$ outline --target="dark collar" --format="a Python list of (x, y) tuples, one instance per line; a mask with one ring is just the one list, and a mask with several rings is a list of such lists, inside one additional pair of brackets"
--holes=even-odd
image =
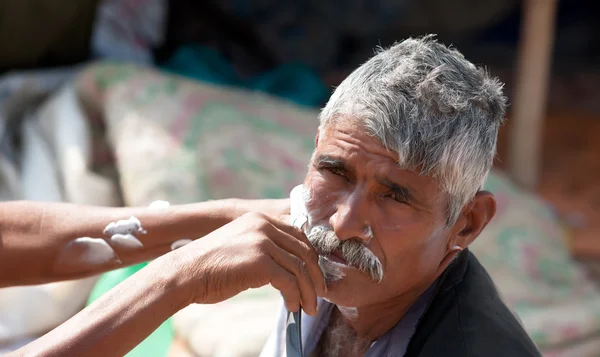
[(452, 289), (461, 282), (466, 272), (469, 262), (469, 258), (471, 254), (467, 248), (457, 255), (457, 256), (437, 280), (437, 284), (433, 299), (430, 301), (425, 311), (419, 320), (415, 331), (409, 343), (405, 356), (417, 356), (425, 343), (429, 335), (428, 331), (433, 331), (440, 318), (447, 310), (448, 299), (446, 298)]
[(435, 295), (443, 294), (462, 280), (467, 269), (470, 252), (467, 248), (460, 252), (452, 262), (446, 269), (442, 274), (439, 279), (438, 289)]

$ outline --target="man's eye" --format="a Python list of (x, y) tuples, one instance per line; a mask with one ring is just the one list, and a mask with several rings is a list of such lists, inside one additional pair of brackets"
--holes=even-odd
[(339, 176), (346, 177), (346, 175), (345, 171), (339, 168), (333, 167), (327, 167), (326, 170), (327, 170), (334, 174)]
[(395, 192), (389, 192), (389, 193), (385, 195), (385, 196), (390, 198), (400, 203), (408, 203), (406, 199), (402, 194)]

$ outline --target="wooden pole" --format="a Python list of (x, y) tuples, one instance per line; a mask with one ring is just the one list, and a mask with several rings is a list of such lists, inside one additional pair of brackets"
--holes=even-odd
[(536, 188), (539, 178), (541, 167), (541, 154), (543, 127), (543, 118), (545, 114), (553, 44), (557, 0), (526, 0), (523, 4), (523, 11), (521, 35), (519, 49), (516, 84), (509, 144), (509, 170), (512, 177), (518, 184), (532, 190)]

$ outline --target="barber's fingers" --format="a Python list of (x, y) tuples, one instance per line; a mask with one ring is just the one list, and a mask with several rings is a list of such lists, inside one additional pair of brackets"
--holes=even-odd
[(308, 242), (306, 236), (300, 230), (293, 226), (280, 219), (277, 219), (267, 215), (261, 214), (261, 218), (267, 221), (272, 225), (282, 231), (294, 237), (299, 240)]
[(276, 247), (272, 253), (271, 251), (271, 256), (275, 262), (292, 274), (294, 275), (295, 281), (300, 293), (300, 299), (301, 305), (308, 315), (312, 315), (316, 314), (317, 304), (317, 294), (312, 280), (306, 268), (306, 264), (301, 259), (278, 247)]
[[(304, 263), (306, 270), (312, 281), (317, 292), (321, 295), (325, 294), (326, 285), (324, 276), (318, 264), (318, 255), (314, 248), (305, 235), (294, 227), (273, 219), (269, 218), (269, 222), (274, 226), (272, 231), (268, 229), (263, 233), (268, 235), (270, 239), (280, 247), (290, 253), (300, 258)], [(290, 239), (290, 236), (296, 239)]]
[(315, 291), (316, 294), (323, 296), (325, 293), (325, 278), (318, 264), (318, 255), (311, 246), (298, 240), (292, 239), (285, 239), (288, 237), (278, 234), (272, 234), (270, 237), (273, 242), (294, 262), (295, 273), (303, 273), (307, 278), (311, 285), (311, 291)]
[[(259, 252), (271, 258), (273, 262), (293, 275), (294, 279), (289, 279), (282, 281), (274, 280), (272, 285), (277, 288), (286, 289), (286, 304), (293, 306), (296, 300), (307, 313), (312, 315), (316, 313), (317, 291), (315, 286), (319, 286), (320, 291), (324, 291), (324, 277), (318, 265), (318, 256), (304, 235), (294, 228), (263, 214), (254, 212), (245, 215), (240, 222), (244, 226), (245, 234), (250, 234)], [(261, 279), (269, 278), (271, 272), (262, 272), (258, 276), (250, 278), (253, 285), (258, 283), (255, 279), (261, 275)], [(296, 299), (289, 287), (292, 282), (300, 294)], [(260, 265), (264, 268), (262, 259)], [(281, 277), (275, 275), (276, 279)]]
[(270, 283), (275, 289), (280, 291), (283, 297), (286, 308), (288, 311), (297, 312), (301, 305), (301, 294), (299, 289), (297, 280), (294, 275), (276, 263), (274, 261), (269, 269)]
[[(303, 260), (281, 248), (271, 240), (266, 240), (263, 246), (266, 250), (268, 254), (276, 265), (284, 269), (291, 274), (287, 279), (280, 281), (272, 280), (271, 285), (286, 294), (286, 304), (291, 304), (293, 307), (295, 303), (299, 303), (308, 315), (315, 315), (317, 311), (317, 293), (311, 278), (306, 268), (306, 265)], [(299, 295), (295, 296), (288, 286), (294, 284)], [(287, 290), (282, 290), (279, 288), (286, 288)], [(279, 278), (279, 276), (275, 276), (272, 278)]]

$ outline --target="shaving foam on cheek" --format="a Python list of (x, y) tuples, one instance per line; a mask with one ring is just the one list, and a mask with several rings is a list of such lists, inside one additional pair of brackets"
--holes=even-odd
[(291, 224), (299, 229), (303, 229), (308, 220), (308, 213), (305, 204), (303, 194), (304, 196), (304, 189), (303, 185), (297, 185), (290, 193), (290, 210)]
[[(307, 192), (303, 185), (298, 185), (290, 192), (290, 208), (291, 224), (296, 227), (303, 230), (305, 234), (310, 235), (309, 218), (308, 210), (305, 205), (306, 200)], [(330, 260), (323, 256), (319, 256), (319, 260), (318, 263), (325, 278), (326, 285), (331, 282), (340, 280), (346, 276), (343, 270), (345, 266), (339, 263)]]

